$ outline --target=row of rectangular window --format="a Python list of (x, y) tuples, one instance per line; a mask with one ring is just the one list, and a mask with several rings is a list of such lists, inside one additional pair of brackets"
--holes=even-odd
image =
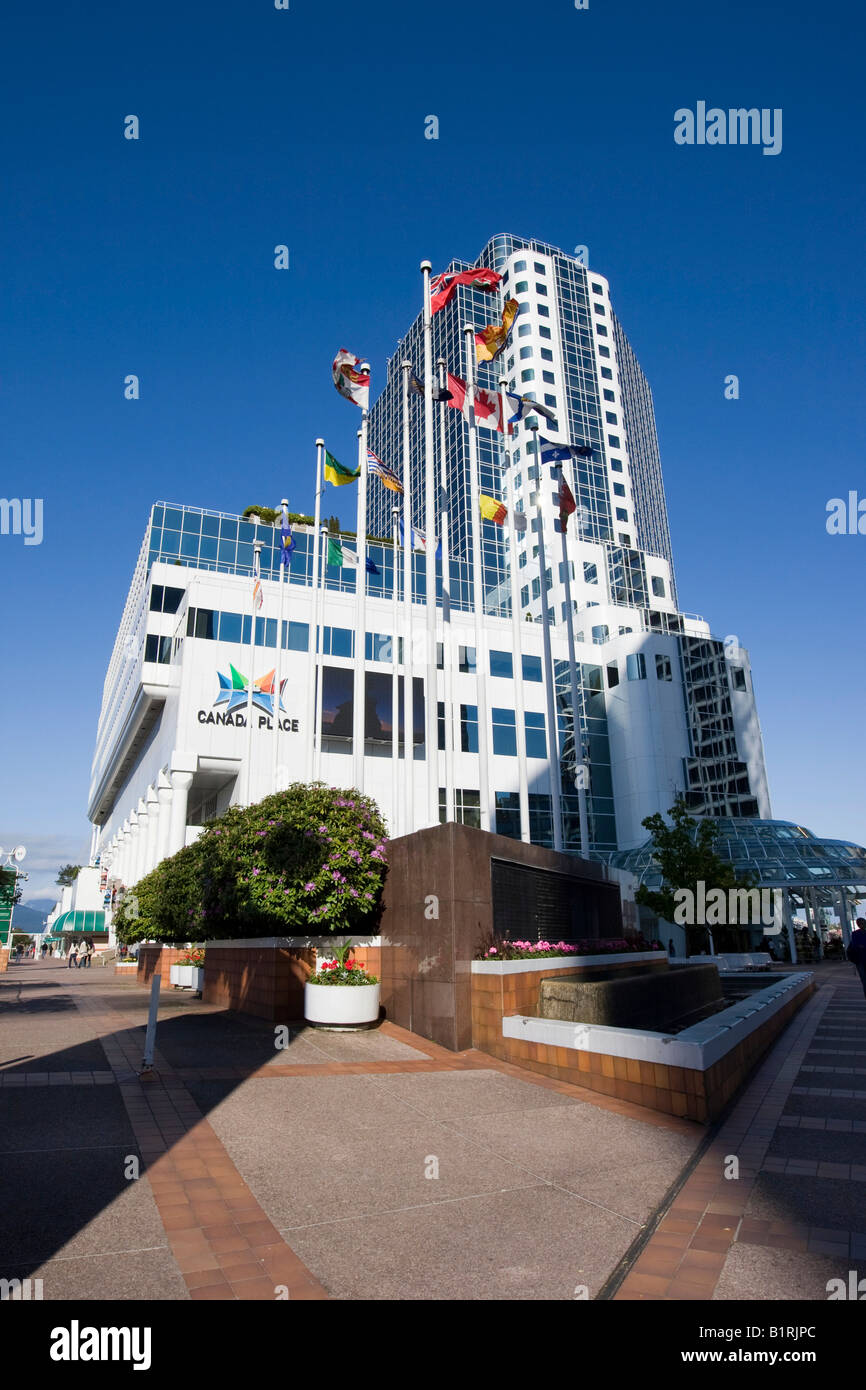
[[(502, 707), (492, 707), (491, 720), (493, 740), (493, 754), (499, 756), (517, 756), (516, 711)], [(545, 717), (543, 713), (526, 711), (524, 717), (525, 757), (543, 759), (547, 756)], [(468, 753), (479, 753), (479, 741), (478, 706), (460, 703), (460, 751)], [(445, 705), (441, 701), (437, 703), (438, 727), (438, 745), (440, 752), (445, 750)]]

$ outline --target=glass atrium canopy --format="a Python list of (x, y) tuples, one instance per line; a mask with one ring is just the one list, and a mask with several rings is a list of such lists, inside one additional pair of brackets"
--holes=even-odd
[[(854, 890), (857, 897), (866, 897), (866, 849), (851, 842), (819, 838), (806, 828), (791, 822), (740, 817), (714, 818), (720, 831), (714, 848), (720, 857), (729, 861), (738, 872), (751, 874), (757, 881), (756, 887), (798, 890), (805, 887), (817, 890), (819, 900), (832, 901), (832, 894), (825, 891)], [(652, 858), (652, 844), (649, 838), (645, 844), (634, 849), (612, 853), (609, 858), (610, 865), (632, 873), (651, 890), (661, 886), (661, 874)]]

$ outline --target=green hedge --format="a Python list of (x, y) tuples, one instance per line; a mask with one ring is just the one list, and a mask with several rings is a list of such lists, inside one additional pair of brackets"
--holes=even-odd
[(140, 881), (121, 903), (114, 920), (118, 939), (128, 944), (137, 940), (192, 941), (283, 935), (369, 932), (375, 929), (387, 867), (385, 826), (375, 802), (358, 792), (298, 783), (246, 809), (234, 808), (208, 825), (197, 841), (164, 861)]

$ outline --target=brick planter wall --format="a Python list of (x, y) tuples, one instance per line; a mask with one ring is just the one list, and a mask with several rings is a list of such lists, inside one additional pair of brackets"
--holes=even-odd
[(164, 986), (168, 986), (171, 965), (176, 964), (182, 956), (186, 955), (188, 948), (153, 945), (144, 945), (140, 947), (136, 979), (138, 984), (143, 987), (149, 987), (154, 973), (162, 974)]
[(123, 964), (116, 962), (114, 965), (114, 975), (126, 976), (128, 979), (137, 983), (137, 962), (132, 962), (128, 964)]
[(316, 953), (312, 947), (244, 946), (240, 945), (231, 947), (208, 945), (206, 950), (204, 984), (202, 996), (204, 1002), (259, 1017), (275, 1023), (289, 1023), (303, 1020), (304, 985), (313, 971)]
[(0, 973), (3, 973), (7, 971), (9, 962), (9, 957), (10, 953), (8, 949), (0, 948)]

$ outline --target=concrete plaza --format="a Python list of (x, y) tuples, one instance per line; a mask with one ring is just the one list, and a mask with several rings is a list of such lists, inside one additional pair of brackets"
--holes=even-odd
[(770, 1051), (716, 1131), (521, 1070), (476, 1051), (452, 1053), (389, 1024), (358, 1035), (293, 1029), (288, 1047), (276, 1049), (274, 1027), (163, 989), (154, 1073), (139, 1079), (149, 994), (106, 970), (71, 971), (53, 961), (14, 964), (0, 979), (0, 1179), (7, 1196), (0, 1208), (0, 1278), (40, 1278), (45, 1299), (554, 1299), (827, 1299), (826, 1283), (866, 1264), (866, 1002), (852, 966), (816, 966), (818, 990)]

